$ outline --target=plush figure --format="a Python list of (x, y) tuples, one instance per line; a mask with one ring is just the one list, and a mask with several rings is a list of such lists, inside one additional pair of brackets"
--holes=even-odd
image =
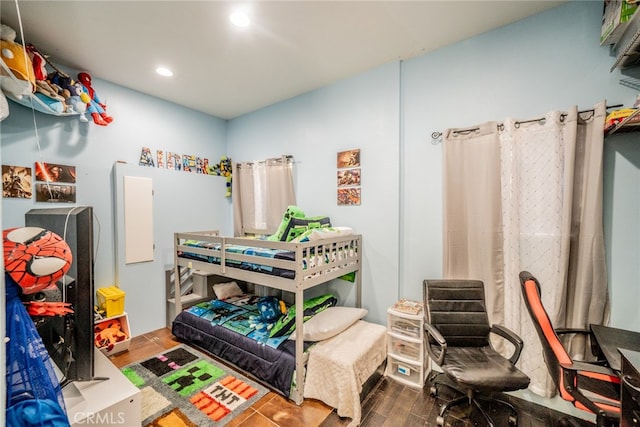
[(31, 294), (44, 289), (64, 276), (69, 269), (73, 259), (70, 247), (60, 236), (50, 231), (37, 227), (23, 227), (3, 230), (4, 263), (6, 273), (21, 287), (24, 294)]
[(220, 163), (211, 165), (207, 164), (205, 167), (205, 173), (211, 175), (219, 176), (223, 176), (227, 178), (226, 189), (226, 196), (227, 198), (231, 197), (232, 187), (232, 166), (231, 159), (226, 156), (222, 156), (220, 162)]
[(4, 94), (0, 89), (0, 122), (9, 116), (9, 107), (8, 102)]
[(0, 86), (4, 93), (12, 95), (17, 98), (21, 98), (25, 95), (33, 93), (35, 84), (35, 77), (33, 71), (33, 66), (30, 59), (22, 45), (15, 43), (16, 32), (12, 28), (4, 24), (0, 24)]
[(46, 68), (46, 58), (37, 50), (33, 44), (28, 43), (25, 48), (32, 62), (32, 66), (34, 71), (35, 80), (47, 80), (48, 72)]
[(92, 85), (92, 79), (90, 75), (85, 72), (78, 73), (78, 78), (83, 90), (88, 96), (89, 100), (86, 102), (87, 106), (87, 110), (91, 115), (95, 123), (102, 126), (106, 126), (113, 121), (113, 118), (106, 114), (106, 104), (102, 103), (99, 98)]
[(63, 302), (47, 302), (31, 301), (26, 304), (26, 309), (30, 316), (45, 316), (49, 317), (56, 316), (61, 316), (74, 313), (74, 311), (70, 308), (72, 304)]
[(278, 298), (274, 296), (268, 296), (266, 297), (262, 297), (257, 303), (258, 311), (259, 309), (261, 319), (263, 322), (272, 323), (278, 320), (282, 314), (280, 302)]
[(107, 351), (111, 351), (117, 342), (125, 341), (128, 337), (121, 329), (122, 329), (121, 323), (117, 320), (107, 321), (96, 324), (94, 328), (94, 338), (95, 346), (99, 348), (107, 347)]
[(89, 100), (89, 96), (83, 90), (82, 86), (76, 82), (69, 76), (59, 70), (57, 70), (49, 74), (48, 81), (53, 85), (59, 87), (59, 93), (65, 100), (66, 112), (71, 114), (74, 113), (80, 114), (80, 120), (84, 122), (89, 121), (84, 114), (86, 111), (86, 104)]
[(225, 196), (229, 198), (231, 197), (232, 173), (232, 166), (231, 159), (226, 156), (222, 156), (219, 166), (220, 171), (220, 175), (226, 177), (227, 182), (226, 183), (226, 192)]

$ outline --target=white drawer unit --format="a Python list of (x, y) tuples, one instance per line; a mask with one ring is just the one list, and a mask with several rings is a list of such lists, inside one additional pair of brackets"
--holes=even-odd
[(385, 375), (401, 383), (411, 387), (421, 389), (424, 385), (427, 368), (427, 358), (424, 343), (423, 314), (409, 314), (389, 308), (387, 312), (387, 332), (388, 360)]

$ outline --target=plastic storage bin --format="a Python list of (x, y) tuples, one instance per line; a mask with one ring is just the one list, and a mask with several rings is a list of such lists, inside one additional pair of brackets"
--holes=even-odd
[[(95, 345), (99, 350), (107, 356), (127, 351), (130, 345), (131, 341), (130, 327), (127, 314), (123, 314), (110, 318), (103, 319), (95, 322), (94, 327), (94, 333), (96, 338)], [(102, 333), (104, 335), (101, 340), (99, 336)], [(117, 331), (117, 336), (113, 333)]]
[(124, 313), (125, 292), (116, 286), (111, 286), (109, 287), (100, 288), (96, 291), (98, 303), (97, 305), (103, 310), (105, 310), (106, 317), (108, 318), (120, 315)]

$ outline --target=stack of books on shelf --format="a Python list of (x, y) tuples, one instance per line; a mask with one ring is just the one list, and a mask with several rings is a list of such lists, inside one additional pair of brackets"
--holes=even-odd
[(393, 310), (404, 313), (415, 315), (422, 313), (422, 303), (417, 301), (410, 300), (402, 298), (395, 303), (392, 307)]

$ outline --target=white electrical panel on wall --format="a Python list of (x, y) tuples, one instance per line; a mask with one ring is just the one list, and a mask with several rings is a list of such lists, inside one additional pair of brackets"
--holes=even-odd
[(124, 176), (124, 192), (125, 262), (126, 264), (150, 261), (154, 260), (153, 206), (153, 184), (151, 178), (130, 176)]

